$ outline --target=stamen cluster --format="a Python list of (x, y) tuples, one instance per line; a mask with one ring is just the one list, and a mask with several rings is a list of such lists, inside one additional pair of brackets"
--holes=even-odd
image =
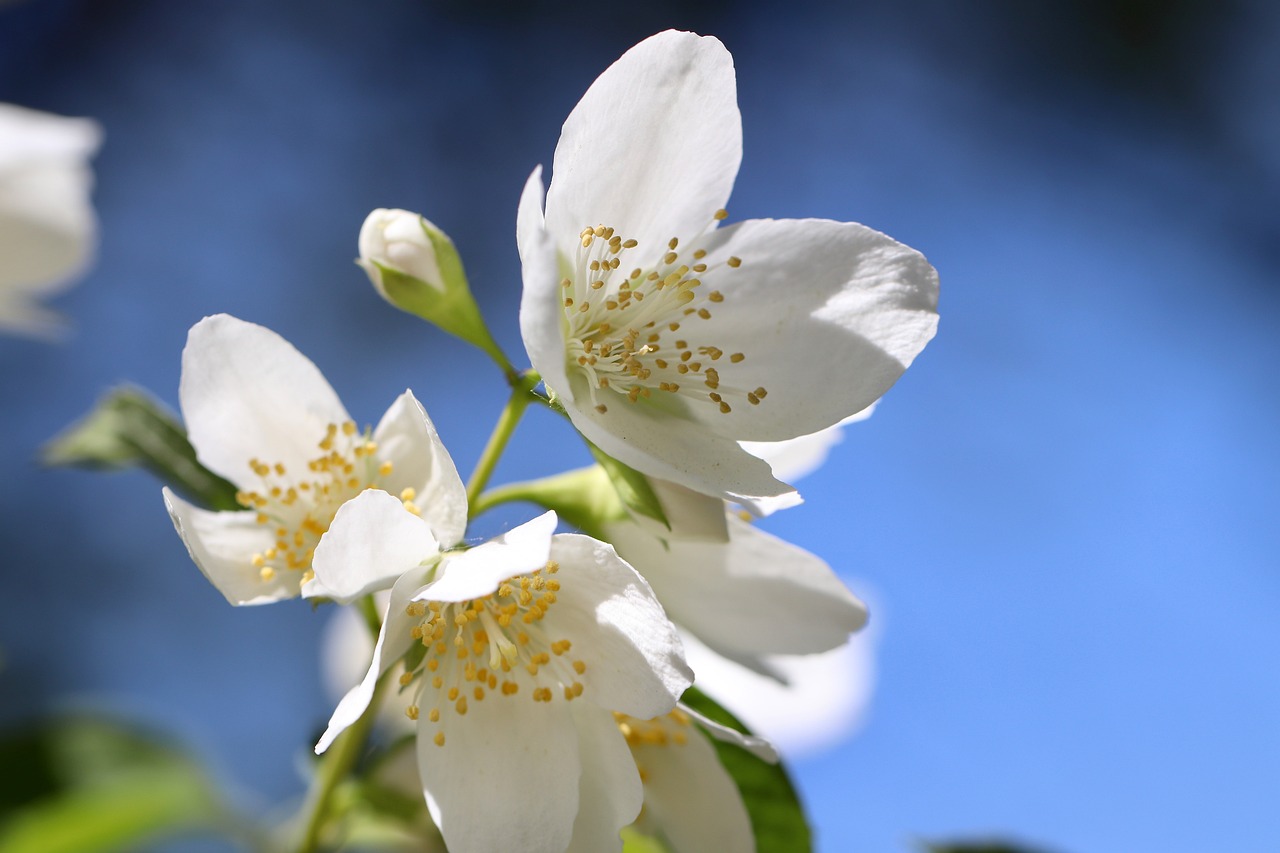
[[(603, 415), (609, 408), (598, 392), (607, 388), (632, 403), (651, 398), (654, 390), (703, 404), (710, 402), (721, 414), (733, 411), (728, 398), (743, 399), (756, 406), (768, 395), (763, 387), (750, 388), (723, 385), (716, 363), (727, 353), (712, 343), (696, 341), (706, 331), (692, 330), (678, 336), (685, 322), (712, 320), (712, 306), (723, 303), (726, 297), (718, 290), (705, 290), (702, 275), (720, 268), (737, 269), (742, 263), (736, 256), (710, 267), (706, 262), (707, 251), (696, 244), (714, 225), (710, 223), (693, 241), (695, 249), (682, 249), (680, 238), (671, 237), (659, 262), (648, 270), (638, 267), (621, 274), (623, 254), (638, 247), (637, 240), (625, 239), (607, 225), (588, 226), (581, 231), (579, 248), (571, 264), (574, 274), (562, 280), (567, 359), (587, 377), (593, 407)], [(728, 364), (737, 365), (746, 359), (744, 352), (728, 353)], [(720, 209), (714, 219), (721, 220), (728, 214)]]
[[(508, 579), (491, 595), (462, 602), (415, 601), (406, 606), (407, 615), (422, 620), (411, 628), (411, 636), (420, 642), (426, 652), (399, 677), (403, 688), (417, 684), (405, 713), (412, 719), (419, 719), (426, 694), (427, 720), (436, 724), (450, 705), (457, 715), (466, 715), (469, 701), (483, 702), (487, 696), (516, 697), (524, 684), (533, 701), (551, 703), (558, 693), (568, 702), (583, 695), (586, 662), (568, 655), (573, 644), (567, 639), (554, 637), (543, 621), (556, 601), (561, 582), (555, 576), (560, 566), (551, 560), (541, 570)], [(445, 744), (445, 732), (437, 730), (433, 739), (437, 747)]]

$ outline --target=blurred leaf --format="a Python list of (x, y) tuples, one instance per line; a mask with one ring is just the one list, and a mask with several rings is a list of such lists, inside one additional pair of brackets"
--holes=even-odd
[(209, 471), (200, 464), (183, 428), (174, 416), (145, 392), (137, 388), (121, 387), (110, 392), (83, 418), (50, 441), (42, 450), (42, 461), (49, 465), (82, 467), (101, 470), (115, 470), (133, 467), (143, 468), (187, 498), (209, 509), (218, 510), (240, 509), (235, 499), (236, 489), (234, 485)]
[(613, 458), (590, 442), (586, 443), (598, 464), (605, 470), (619, 498), (633, 512), (656, 521), (669, 531), (670, 525), (659, 498), (646, 476)]
[[(772, 764), (739, 747), (711, 738), (723, 765), (738, 786), (755, 832), (758, 853), (809, 853), (812, 849), (811, 832), (797, 793), (782, 763)], [(746, 734), (752, 733), (727, 710), (695, 688), (689, 688), (680, 700), (710, 719)]]
[(88, 718), (68, 718), (43, 722), (0, 734), (0, 798), (0, 853), (105, 853), (134, 850), (157, 836), (215, 826), (223, 816), (211, 786), (196, 763), (169, 744), (144, 731), (114, 722)]
[(1017, 843), (995, 839), (973, 841), (927, 842), (921, 843), (921, 849), (927, 853), (1048, 853), (1040, 848), (1033, 848)]

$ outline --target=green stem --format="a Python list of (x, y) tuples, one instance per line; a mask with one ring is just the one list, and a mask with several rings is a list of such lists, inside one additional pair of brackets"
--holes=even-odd
[(501, 504), (524, 500), (526, 499), (527, 489), (528, 484), (524, 482), (516, 482), (485, 491), (476, 499), (469, 504), (471, 517), (475, 517)]
[(374, 723), (386, 681), (384, 676), (376, 686), (373, 698), (361, 717), (341, 734), (322, 760), (304, 808), (306, 820), (297, 853), (316, 853), (320, 848), (320, 835), (332, 796), (338, 785), (348, 775), (363, 751), (365, 743)]
[(541, 378), (534, 372), (529, 370), (514, 381), (511, 395), (495, 427), (468, 482), (466, 490), (469, 507), (469, 519), (477, 514), (475, 505), (488, 482), (518, 423), (525, 410), (536, 397), (531, 392)]
[[(325, 756), (313, 781), (304, 810), (306, 822), (297, 853), (312, 853), (319, 849), (319, 838), (333, 793), (341, 782), (350, 772), (360, 755), (374, 723), (384, 690), (385, 677), (376, 684), (374, 695), (365, 711), (355, 723), (342, 733)], [(381, 630), (381, 617), (373, 595), (365, 595), (356, 605), (372, 637), (376, 640)]]

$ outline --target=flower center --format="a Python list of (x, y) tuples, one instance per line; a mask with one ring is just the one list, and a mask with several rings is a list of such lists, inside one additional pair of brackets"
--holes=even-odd
[[(255, 511), (258, 525), (274, 527), (275, 542), (273, 546), (252, 556), (251, 560), (263, 581), (271, 581), (280, 570), (301, 571), (304, 582), (312, 577), (311, 564), (315, 547), (331, 523), (339, 507), (367, 488), (377, 488), (393, 467), (391, 462), (379, 459), (376, 445), (367, 432), (360, 434), (352, 421), (340, 425), (329, 424), (322, 440), (318, 442), (319, 455), (308, 461), (305, 474), (292, 473), (281, 462), (269, 463), (256, 458), (249, 460), (249, 466), (260, 482), (257, 488), (240, 490), (235, 497), (241, 506)], [(412, 489), (406, 489), (400, 496), (407, 510), (418, 514)]]
[[(585, 686), (579, 679), (586, 671), (586, 662), (568, 656), (572, 643), (564, 638), (553, 639), (544, 618), (556, 602), (558, 564), (551, 560), (542, 570), (508, 579), (491, 595), (461, 603), (413, 602), (405, 609), (408, 615), (421, 620), (411, 630), (411, 637), (420, 641), (422, 651), (408, 654), (400, 681), (403, 688), (418, 684), (405, 713), (412, 719), (420, 719), (422, 705), (428, 705), (427, 720), (438, 724), (442, 712), (465, 716), (469, 701), (483, 702), (487, 696), (510, 699), (522, 694), (531, 696), (533, 702), (552, 702), (559, 694), (568, 702), (582, 695)], [(445, 745), (444, 731), (437, 731), (433, 740), (437, 746)]]
[[(606, 225), (587, 226), (581, 233), (580, 246), (571, 265), (571, 275), (562, 280), (567, 361), (586, 376), (593, 406), (602, 414), (609, 410), (602, 391), (611, 391), (632, 403), (652, 398), (655, 391), (712, 407), (725, 415), (733, 410), (731, 401), (758, 405), (768, 392), (763, 388), (722, 381), (719, 368), (742, 363), (746, 356), (741, 351), (729, 354), (706, 338), (706, 329), (696, 325), (712, 319), (714, 307), (727, 299), (720, 291), (705, 288), (702, 275), (722, 276), (742, 263), (736, 256), (709, 268), (699, 241), (712, 230), (713, 221), (684, 248), (677, 237), (668, 241), (667, 250), (655, 267), (622, 272), (624, 253), (637, 247), (637, 241), (623, 238)], [(714, 217), (719, 221), (728, 215), (720, 209)]]

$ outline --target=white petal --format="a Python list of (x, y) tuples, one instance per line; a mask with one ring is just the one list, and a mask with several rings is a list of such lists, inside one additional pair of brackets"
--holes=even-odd
[(414, 600), (424, 601), (459, 602), (491, 594), (504, 580), (543, 568), (548, 560), (557, 519), (554, 512), (547, 513), (514, 529), (501, 536), (461, 553), (447, 555), (433, 582), (416, 595)]
[(384, 489), (398, 496), (406, 486), (415, 489), (415, 501), (438, 542), (445, 547), (451, 547), (462, 541), (467, 523), (467, 502), (465, 488), (453, 462), (425, 411), (411, 391), (406, 390), (390, 407), (372, 434), (382, 458), (392, 461), (393, 472), (384, 479)]
[(839, 645), (866, 623), (866, 608), (844, 586), (826, 563), (814, 555), (731, 516), (728, 520), (729, 540), (726, 544), (670, 541), (666, 544), (633, 526), (620, 524), (607, 529), (620, 554), (649, 581), (670, 617), (712, 648), (733, 657), (742, 655), (821, 652)]
[[(578, 738), (568, 702), (505, 701), (493, 698), (472, 703), (465, 717), (445, 707), (438, 725), (420, 717), (417, 744), (419, 766), (428, 808), (451, 853), (489, 853), (506, 850), (533, 853), (561, 853), (568, 847), (579, 802), (578, 793), (580, 768)], [(433, 742), (436, 727), (446, 737), (442, 747)]]
[(0, 173), (16, 171), (35, 163), (82, 161), (93, 155), (101, 143), (102, 133), (97, 123), (88, 119), (66, 117), (8, 104), (0, 104)]
[(583, 227), (601, 224), (615, 228), (622, 237), (640, 242), (632, 257), (641, 267), (645, 258), (657, 259), (671, 237), (691, 238), (713, 222), (713, 213), (727, 203), (742, 155), (741, 122), (736, 100), (736, 85), (731, 55), (717, 39), (667, 30), (632, 47), (594, 82), (565, 122), (557, 147), (546, 207), (547, 229), (556, 236), (562, 252), (571, 253)]
[(877, 405), (872, 405), (843, 419), (836, 424), (819, 431), (787, 440), (772, 442), (741, 442), (744, 449), (767, 462), (771, 467), (775, 476), (782, 480), (792, 483), (808, 475), (823, 465), (833, 448), (843, 440), (843, 428), (847, 425), (869, 419)]
[(248, 461), (255, 457), (269, 464), (282, 463), (291, 471), (306, 471), (306, 461), (315, 457), (328, 423), (340, 424), (350, 419), (345, 408), (316, 366), (280, 336), (266, 328), (224, 314), (205, 318), (191, 329), (183, 355), (179, 399), (190, 439), (202, 464), (239, 485), (251, 479)]
[(323, 753), (343, 731), (358, 720), (372, 700), (378, 679), (402, 658), (414, 641), (410, 634), (413, 619), (404, 611), (411, 595), (422, 585), (429, 573), (429, 568), (410, 571), (401, 576), (393, 586), (377, 642), (374, 648), (369, 668), (363, 680), (346, 694), (337, 705), (324, 732), (314, 749), (317, 754)]
[(698, 686), (741, 720), (748, 728), (772, 742), (790, 759), (828, 749), (852, 735), (864, 722), (874, 686), (874, 631), (864, 631), (854, 635), (847, 644), (824, 653), (800, 656), (767, 656), (763, 660), (784, 682), (755, 673), (706, 648), (694, 638), (685, 636), (686, 655), (698, 675)]
[[(938, 275), (920, 253), (862, 225), (821, 220), (753, 220), (719, 230), (709, 242), (703, 283), (724, 295), (700, 329), (700, 337), (725, 351), (744, 353), (746, 359), (719, 367), (721, 388), (765, 388), (769, 396), (758, 405), (738, 404), (726, 415), (710, 404), (692, 409), (707, 427), (742, 440), (775, 441), (815, 432), (866, 408), (886, 392), (933, 336), (937, 325)], [(742, 259), (739, 269), (721, 266), (732, 255)]]
[(704, 735), (691, 727), (684, 744), (638, 745), (632, 748), (637, 765), (646, 773), (645, 800), (646, 823), (660, 829), (670, 842), (674, 853), (701, 853), (706, 850), (721, 853), (754, 853), (756, 848), (750, 820), (736, 785), (720, 763), (714, 748)]
[(613, 401), (604, 414), (590, 406), (585, 377), (576, 372), (570, 381), (576, 399), (583, 401), (585, 406), (565, 400), (565, 409), (575, 426), (586, 438), (611, 456), (649, 476), (679, 484), (698, 492), (745, 504), (758, 497), (787, 495), (795, 491), (774, 477), (767, 463), (744, 450), (733, 438), (720, 435), (691, 420), (675, 417), (665, 410), (644, 403), (633, 405), (624, 400)]
[(766, 762), (774, 763), (779, 760), (778, 751), (765, 739), (758, 736), (744, 734), (734, 729), (719, 723), (703, 715), (691, 707), (681, 703), (680, 709), (695, 719), (704, 730), (714, 739), (735, 745), (752, 753)]
[(635, 820), (643, 804), (643, 787), (631, 752), (611, 712), (589, 703), (575, 702), (571, 704), (577, 727), (582, 768), (579, 785), (579, 807), (573, 830), (573, 840), (566, 853), (615, 853), (622, 848), (620, 830)]
[(427, 523), (405, 509), (400, 500), (384, 491), (370, 488), (342, 505), (315, 550), (312, 563), (315, 578), (302, 586), (305, 597), (327, 597), (343, 603), (349, 603), (371, 591), (389, 588), (399, 576), (439, 554), (439, 547)]
[(196, 507), (165, 488), (162, 493), (170, 516), (192, 559), (207, 578), (233, 605), (255, 605), (269, 603), (298, 596), (301, 572), (277, 571), (271, 580), (264, 580), (251, 562), (253, 554), (265, 551), (273, 546), (274, 538), (270, 529), (256, 523), (256, 514), (252, 512), (212, 512)]
[(523, 286), (519, 319), (522, 337), (531, 363), (549, 387), (561, 394), (569, 393), (565, 370), (565, 349), (562, 325), (564, 320), (561, 299), (561, 276), (559, 272), (555, 242), (545, 229), (542, 210), (543, 192), (540, 166), (528, 178), (520, 200), (517, 215), (517, 242), (522, 265)]
[(559, 563), (560, 590), (556, 606), (546, 620), (548, 630), (569, 639), (588, 667), (585, 681), (589, 690), (583, 694), (603, 707), (646, 719), (667, 713), (692, 680), (692, 673), (683, 660), (680, 638), (646, 582), (605, 543), (579, 534), (559, 534), (552, 540), (551, 559)]

